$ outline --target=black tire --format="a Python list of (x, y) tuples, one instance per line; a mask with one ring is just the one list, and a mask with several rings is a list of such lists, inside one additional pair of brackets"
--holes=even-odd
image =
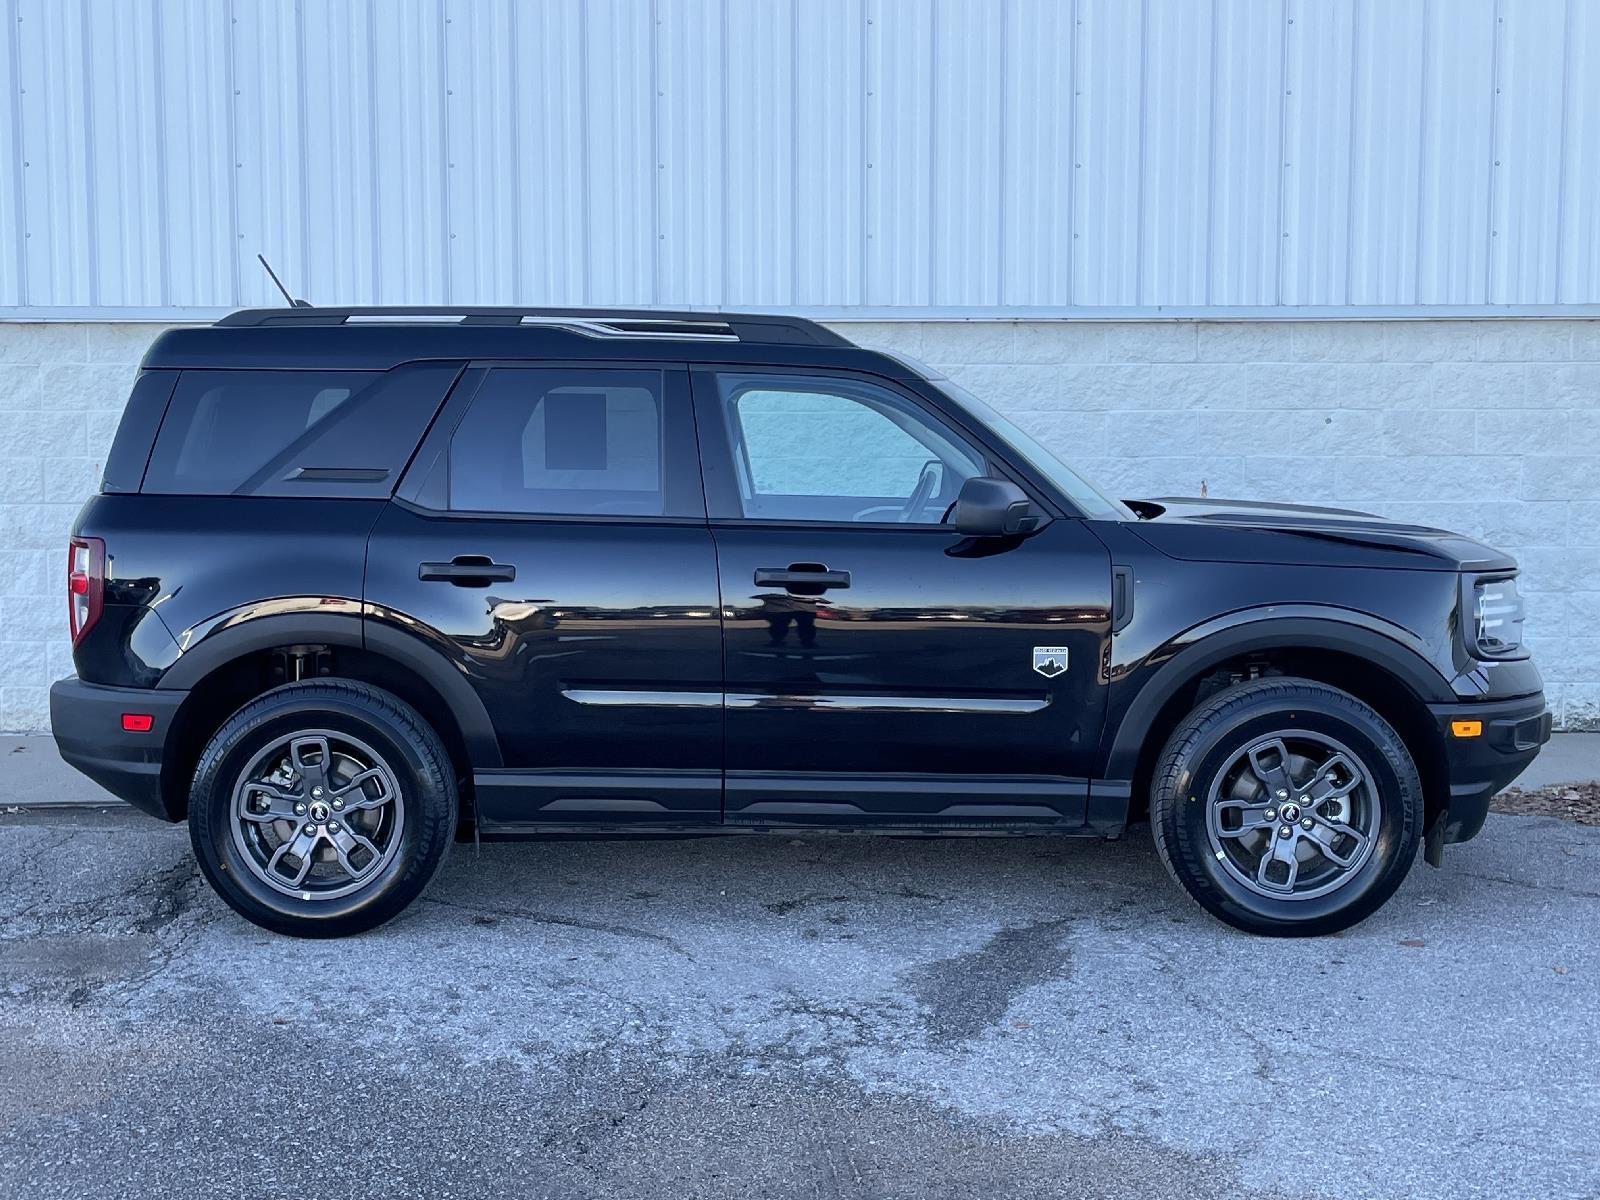
[[(1390, 898), (1408, 873), (1420, 845), (1424, 813), (1422, 786), (1413, 759), (1394, 729), (1371, 706), (1332, 686), (1301, 678), (1270, 678), (1231, 688), (1198, 707), (1177, 726), (1162, 752), (1152, 780), (1150, 814), (1157, 850), (1168, 870), (1196, 902), (1221, 920), (1248, 932), (1279, 937), (1331, 934), (1360, 922)], [(1328, 812), (1344, 811), (1351, 828), (1361, 823), (1361, 810), (1370, 824), (1365, 839), (1328, 833), (1336, 825), (1320, 823), (1288, 797), (1295, 823), (1286, 826), (1272, 799), (1251, 752), (1268, 766), (1285, 761), (1279, 747), (1315, 746), (1320, 743), (1346, 748), (1368, 783), (1344, 801), (1330, 799)], [(1286, 858), (1298, 853), (1300, 821), (1311, 819), (1316, 836), (1335, 838), (1335, 849), (1351, 861), (1343, 869), (1311, 843), (1299, 852), (1323, 875), (1311, 875), (1306, 895), (1263, 895), (1257, 889), (1286, 886), (1292, 894), (1301, 868), (1276, 862), (1252, 882), (1247, 845), (1282, 846)], [(1345, 784), (1356, 774), (1335, 766), (1332, 779)], [(1254, 854), (1257, 865), (1271, 853)], [(1315, 883), (1327, 878), (1320, 895)]]
[[(454, 771), (440, 738), (421, 715), (394, 695), (361, 682), (329, 679), (283, 685), (251, 701), (228, 719), (208, 743), (197, 765), (191, 789), (189, 823), (192, 844), (203, 873), (220, 896), (247, 920), (274, 932), (303, 937), (336, 937), (368, 931), (399, 914), (423, 889), (442, 863), (452, 840), (459, 809)], [(343, 826), (349, 832), (371, 833), (375, 854), (352, 850), (348, 858), (371, 876), (346, 873), (347, 894), (339, 894), (337, 877), (321, 892), (295, 890), (312, 883), (288, 885), (287, 874), (270, 873), (260, 862), (263, 843), (291, 841), (303, 818), (295, 817), (272, 826), (240, 820), (234, 801), (248, 768), (259, 779), (257, 761), (270, 762), (285, 739), (293, 738), (307, 764), (328, 766), (337, 756), (328, 750), (356, 746), (372, 752), (391, 781), (366, 785), (390, 799), (371, 814), (355, 812), (364, 796), (339, 792), (330, 775), (328, 793), (352, 795)], [(307, 842), (316, 849), (307, 858), (333, 856), (333, 834), (318, 830), (327, 843)], [(307, 783), (296, 775), (282, 802), (310, 797)], [(340, 828), (339, 816), (316, 804), (333, 831)], [(269, 802), (240, 790), (245, 806)], [(373, 830), (357, 830), (357, 819), (375, 821)], [(383, 821), (389, 821), (389, 839), (380, 846)]]

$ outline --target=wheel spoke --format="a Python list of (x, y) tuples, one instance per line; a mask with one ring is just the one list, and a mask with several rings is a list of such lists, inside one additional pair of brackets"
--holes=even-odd
[[(318, 836), (314, 826), (308, 834), (303, 826), (294, 836), (288, 839), (274, 851), (266, 866), (267, 872), (292, 886), (299, 886), (305, 879), (314, 863), (313, 855)], [(279, 870), (279, 864), (286, 857), (297, 859), (299, 864), (292, 876)]]
[[(1256, 873), (1256, 881), (1265, 889), (1286, 894), (1292, 892), (1299, 874), (1299, 861), (1295, 853), (1297, 838), (1291, 837), (1273, 837), (1270, 845), (1263, 854)], [(1274, 877), (1273, 864), (1281, 864), (1285, 867), (1285, 877), (1281, 882)]]
[[(386, 772), (377, 768), (369, 768), (353, 776), (347, 783), (329, 790), (330, 797), (341, 801), (343, 811), (378, 808), (390, 802), (394, 797), (389, 778)], [(377, 784), (377, 795), (367, 793), (367, 784)]]
[[(352, 879), (361, 878), (381, 856), (377, 846), (368, 838), (346, 825), (341, 825), (337, 831), (330, 831), (329, 836), (340, 864)], [(351, 853), (358, 850), (364, 851), (367, 857), (359, 868), (353, 864), (350, 857)]]
[(1290, 755), (1286, 744), (1280, 737), (1251, 747), (1248, 756), (1252, 772), (1267, 790), (1269, 799), (1280, 800), (1290, 797), (1295, 786), (1289, 772)]
[(314, 787), (326, 787), (328, 782), (327, 775), (332, 756), (328, 738), (318, 735), (293, 738), (290, 743), (290, 760), (295, 771), (301, 776), (304, 789), (308, 792)]
[[(1341, 822), (1333, 822), (1314, 814), (1314, 825), (1305, 835), (1325, 857), (1341, 868), (1347, 868), (1360, 857), (1366, 845), (1367, 837), (1356, 829)], [(1345, 839), (1349, 839), (1349, 851), (1341, 851), (1338, 847)]]
[(240, 817), (245, 820), (260, 823), (298, 819), (294, 805), (300, 800), (297, 794), (264, 780), (258, 780), (245, 784), (243, 791), (243, 803)]
[[(1272, 827), (1276, 822), (1264, 815), (1273, 807), (1272, 803), (1228, 798), (1222, 798), (1214, 803), (1218, 813), (1217, 830), (1219, 836), (1226, 838), (1239, 838), (1247, 834)], [(1223, 824), (1223, 815), (1227, 813), (1238, 813), (1238, 826)]]
[[(1305, 794), (1309, 795), (1315, 807), (1326, 801), (1345, 798), (1364, 782), (1364, 776), (1356, 765), (1344, 754), (1337, 752), (1319, 766), (1311, 781), (1306, 785)], [(1344, 776), (1343, 782), (1337, 782), (1340, 775)]]

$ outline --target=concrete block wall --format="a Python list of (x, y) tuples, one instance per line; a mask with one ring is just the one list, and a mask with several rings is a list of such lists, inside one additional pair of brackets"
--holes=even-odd
[[(1495, 544), (1519, 557), (1530, 610), (1528, 630), (1559, 721), (1567, 728), (1600, 728), (1600, 321), (1485, 320), (1361, 322), (955, 322), (839, 323), (840, 331), (866, 345), (902, 350), (940, 368), (1035, 432), (1071, 463), (1118, 495), (1196, 494), (1203, 483), (1211, 496), (1337, 504), (1451, 528)], [(47, 683), (71, 670), (65, 620), (65, 537), (82, 499), (93, 491), (137, 362), (159, 326), (147, 324), (0, 324), (0, 731), (45, 729)]]

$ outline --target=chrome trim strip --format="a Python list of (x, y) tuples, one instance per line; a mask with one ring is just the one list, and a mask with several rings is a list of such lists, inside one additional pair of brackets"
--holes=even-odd
[(751, 709), (800, 709), (818, 711), (860, 712), (867, 711), (1019, 715), (1041, 711), (1049, 705), (1049, 698), (1019, 699), (850, 695), (832, 694), (810, 695), (729, 693), (726, 700), (728, 708)]
[(630, 707), (721, 707), (724, 696), (719, 692), (678, 692), (663, 690), (587, 689), (563, 689), (562, 696), (579, 704), (603, 707), (625, 706)]

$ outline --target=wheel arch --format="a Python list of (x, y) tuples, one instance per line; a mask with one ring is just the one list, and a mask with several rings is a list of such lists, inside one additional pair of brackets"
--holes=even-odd
[[(288, 679), (273, 675), (280, 657), (300, 657), (313, 664), (313, 674), (360, 680), (394, 693), (420, 712), (439, 733), (461, 778), (470, 781), (473, 768), (502, 766), (499, 743), (482, 700), (441, 651), (419, 636), (367, 620), (354, 613), (291, 613), (248, 618), (217, 624), (204, 638), (183, 652), (158, 683), (158, 689), (188, 692), (174, 717), (163, 751), (161, 787), (169, 809), (179, 819), (186, 809), (189, 778), (208, 738), (243, 704)], [(324, 653), (331, 669), (320, 669)]]
[(1141, 686), (1108, 738), (1102, 778), (1129, 781), (1129, 819), (1144, 811), (1154, 765), (1174, 728), (1201, 699), (1216, 693), (1233, 674), (1255, 671), (1308, 678), (1343, 689), (1369, 705), (1390, 723), (1408, 747), (1422, 777), (1429, 821), (1448, 803), (1447, 770), (1436, 727), (1426, 705), (1455, 699), (1447, 679), (1426, 657), (1419, 642), (1400, 630), (1390, 631), (1338, 615), (1279, 615), (1263, 613), (1199, 627), (1170, 641), (1151, 658), (1168, 657)]

